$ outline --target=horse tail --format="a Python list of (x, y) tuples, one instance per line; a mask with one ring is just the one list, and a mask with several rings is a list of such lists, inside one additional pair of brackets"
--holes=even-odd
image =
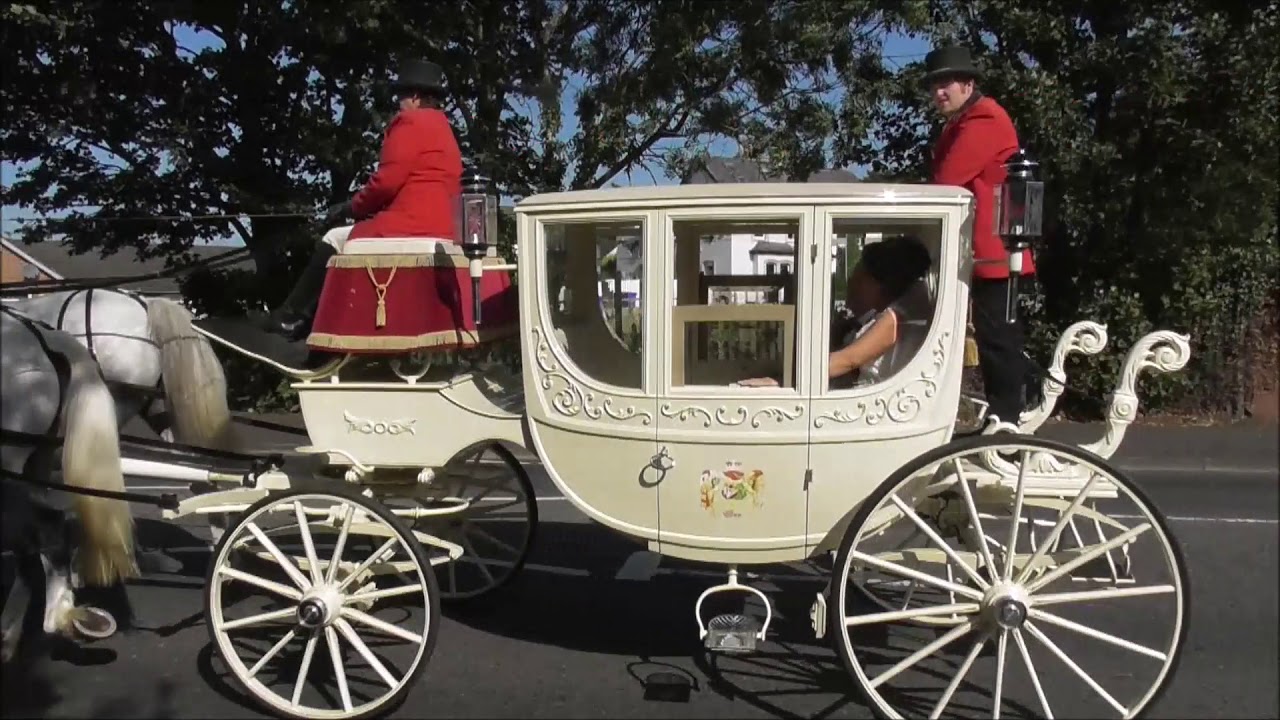
[(217, 450), (235, 450), (239, 445), (227, 400), (227, 383), (224, 371), (209, 342), (194, 330), (191, 314), (179, 303), (163, 298), (150, 298), (147, 303), (148, 321), (153, 341), (160, 347), (162, 380), (173, 423), (174, 441)]
[[(63, 427), (62, 465), (64, 482), (68, 487), (122, 493), (124, 488), (115, 404), (109, 390), (98, 373), (98, 365), (87, 360), (72, 360), (68, 393), (68, 400)], [(84, 541), (80, 559), (80, 572), (85, 584), (106, 587), (139, 574), (134, 551), (134, 526), (129, 506), (124, 501), (74, 493), (75, 507), (83, 528)]]

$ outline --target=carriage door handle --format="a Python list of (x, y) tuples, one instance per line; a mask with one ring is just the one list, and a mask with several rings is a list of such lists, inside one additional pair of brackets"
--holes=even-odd
[(668, 450), (665, 446), (660, 449), (658, 453), (651, 457), (650, 463), (651, 467), (663, 472), (671, 469), (675, 467), (675, 462), (669, 454)]

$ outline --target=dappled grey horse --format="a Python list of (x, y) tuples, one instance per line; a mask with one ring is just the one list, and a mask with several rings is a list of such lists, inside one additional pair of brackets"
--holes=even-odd
[(224, 372), (207, 339), (193, 330), (191, 313), (178, 303), (164, 298), (148, 298), (115, 289), (83, 289), (48, 293), (10, 303), (11, 308), (75, 337), (97, 361), (117, 403), (120, 426), (140, 415), (156, 433), (168, 440), (215, 450), (235, 450), (238, 444), (227, 402), (227, 384)]
[[(39, 631), (47, 635), (106, 637), (116, 630), (116, 621), (103, 610), (76, 606), (72, 569), (74, 559), (80, 583), (86, 587), (121, 588), (123, 581), (138, 574), (134, 551), (134, 530), (130, 507), (122, 500), (58, 491), (55, 486), (113, 492), (124, 492), (115, 403), (88, 351), (74, 338), (24, 316), (8, 307), (0, 307), (0, 456), (4, 548), (17, 558), (17, 573), (1, 626), (3, 659), (9, 662)], [(73, 510), (79, 521), (74, 527), (66, 519), (67, 509)], [(57, 448), (61, 447), (60, 472), (54, 472)]]

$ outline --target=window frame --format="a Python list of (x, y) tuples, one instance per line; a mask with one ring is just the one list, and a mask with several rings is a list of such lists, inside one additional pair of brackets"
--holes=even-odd
[[(655, 287), (654, 270), (660, 261), (655, 248), (655, 230), (659, 223), (659, 213), (652, 210), (635, 209), (586, 212), (580, 211), (566, 211), (530, 214), (528, 220), (533, 228), (537, 308), (536, 326), (541, 329), (545, 342), (564, 372), (585, 385), (619, 397), (652, 397), (658, 384), (653, 360), (658, 355), (653, 343), (659, 338), (654, 327), (654, 294), (660, 287)], [(555, 333), (557, 329), (550, 297), (547, 227), (557, 225), (594, 225), (639, 222), (642, 268), (638, 307), (641, 311), (640, 387), (628, 387), (606, 382), (586, 372), (574, 359), (567, 347), (561, 345)], [(593, 306), (600, 307), (598, 291)]]
[[(666, 209), (659, 212), (659, 225), (664, 233), (662, 242), (656, 244), (662, 251), (661, 270), (654, 282), (661, 294), (654, 312), (660, 324), (654, 329), (662, 336), (664, 350), (658, 366), (661, 376), (657, 389), (661, 397), (682, 398), (732, 398), (736, 400), (779, 399), (791, 401), (808, 397), (810, 388), (811, 343), (805, 342), (812, 292), (812, 272), (808, 246), (813, 246), (817, 207), (811, 204), (779, 204), (756, 206), (712, 207), (697, 206)], [(793, 328), (793, 375), (795, 380), (792, 387), (750, 388), (716, 385), (673, 385), (674, 370), (671, 346), (674, 340), (675, 274), (676, 249), (675, 238), (675, 223), (702, 221), (747, 222), (771, 219), (797, 223), (794, 260), (799, 270), (795, 277), (796, 285)], [(754, 239), (756, 233), (737, 233)]]

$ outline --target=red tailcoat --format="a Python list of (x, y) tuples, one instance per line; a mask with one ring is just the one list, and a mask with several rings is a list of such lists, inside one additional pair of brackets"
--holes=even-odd
[[(961, 186), (975, 194), (975, 211), (973, 224), (974, 278), (999, 279), (1009, 277), (1008, 255), (999, 236), (994, 232), (994, 186), (1004, 181), (1007, 175), (1003, 163), (1019, 148), (1016, 130), (1006, 111), (994, 99), (983, 96), (947, 123), (933, 150), (933, 180), (935, 184)], [(1022, 274), (1027, 275), (1036, 273), (1030, 250), (1024, 252)]]
[(348, 239), (386, 237), (426, 237), (454, 239), (457, 233), (455, 222), (462, 169), (461, 154), (447, 116), (438, 109), (421, 108), (399, 111), (387, 128), (376, 173), (352, 200), (352, 213), (358, 220)]

